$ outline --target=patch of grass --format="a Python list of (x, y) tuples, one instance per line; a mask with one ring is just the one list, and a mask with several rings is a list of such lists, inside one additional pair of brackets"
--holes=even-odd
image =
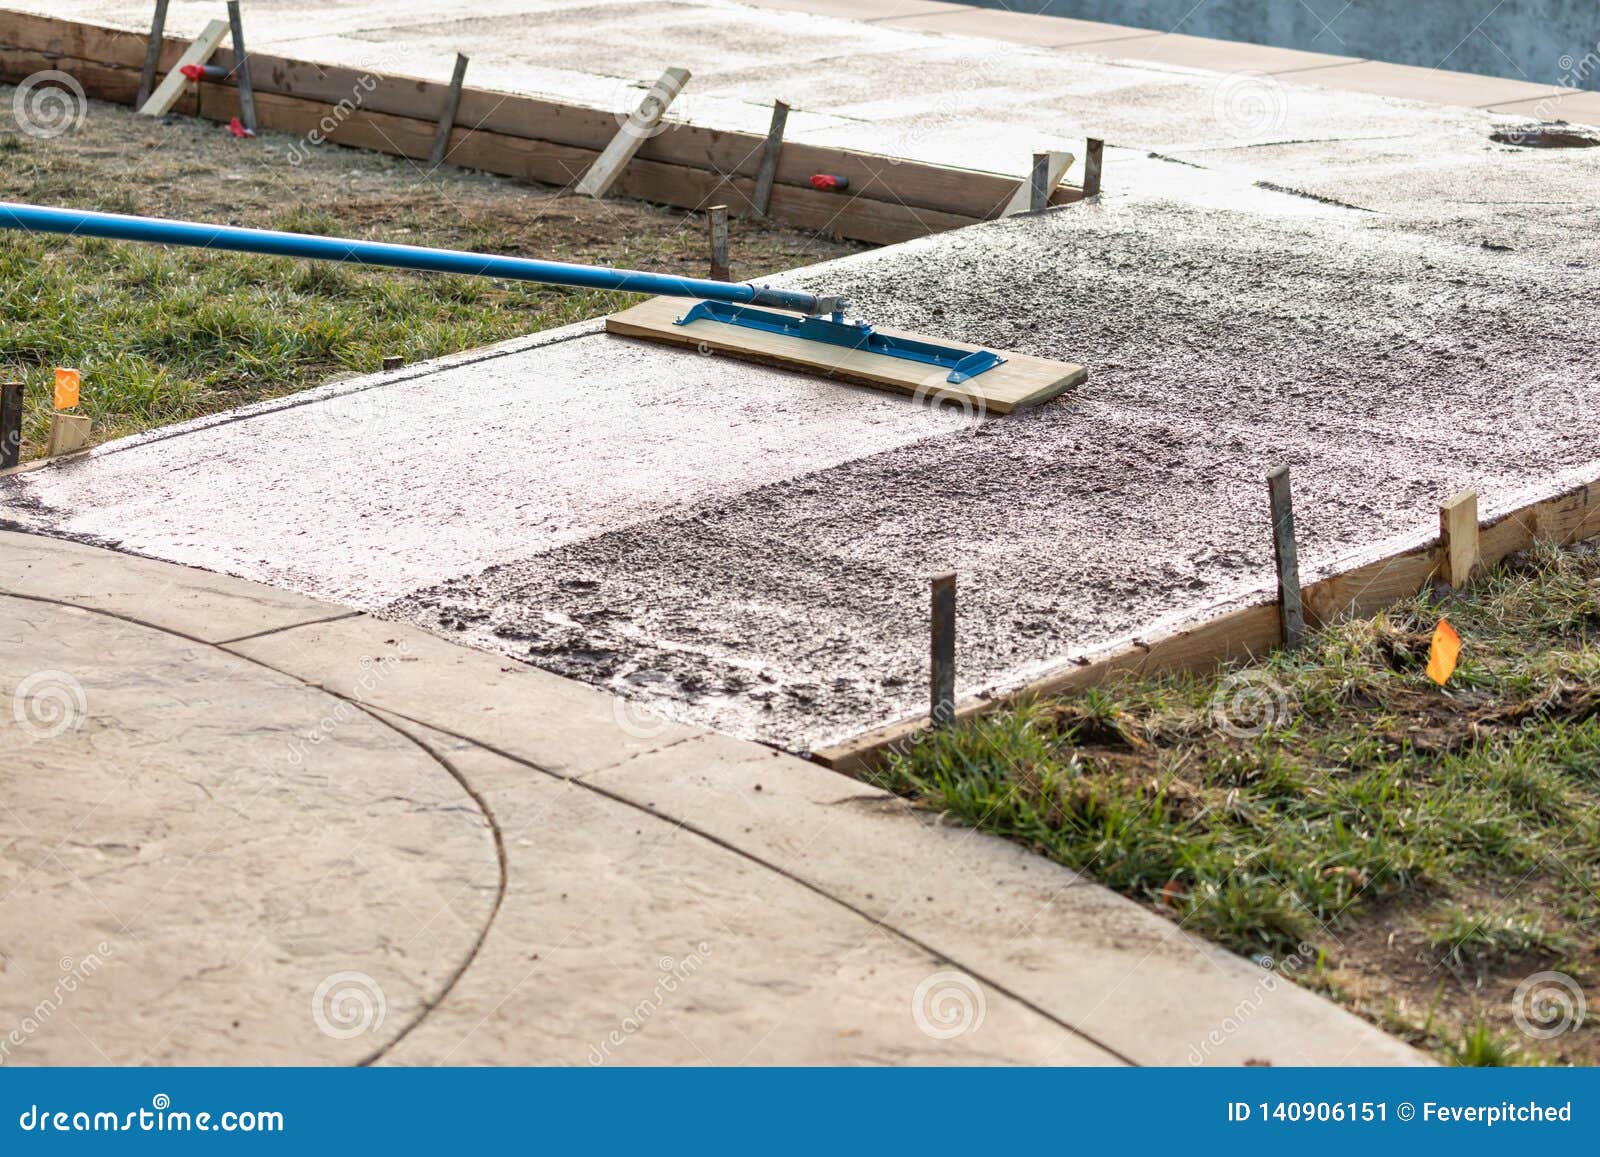
[[(1600, 620), (1600, 559), (1592, 550), (1541, 548), (1503, 564), (1469, 592), (1441, 598), (1427, 591), (1381, 615), (1315, 632), (1300, 651), (1215, 675), (1117, 682), (1065, 699), (1033, 702), (930, 736), (879, 773), (886, 786), (1085, 873), (1243, 954), (1318, 954), (1336, 962), (1329, 975), (1360, 978), (1349, 1001), (1369, 1012), (1387, 999), (1428, 1006), (1442, 978), (1452, 979), (1423, 1039), (1443, 1057), (1490, 1061), (1506, 1053), (1493, 1025), (1508, 1019), (1509, 994), (1523, 974), (1556, 961), (1584, 976), (1595, 967), (1600, 915), (1600, 663), (1588, 633)], [(1462, 663), (1447, 688), (1436, 688), (1423, 674), (1433, 627), (1446, 615), (1466, 640)], [(1534, 1049), (1589, 1049), (1589, 1033)]]
[(1447, 1056), (1452, 1064), (1462, 1067), (1504, 1067), (1523, 1063), (1520, 1044), (1508, 1034), (1497, 1033), (1481, 1020), (1447, 1047)]
[(1558, 957), (1572, 948), (1571, 937), (1548, 931), (1537, 917), (1490, 911), (1470, 911), (1451, 905), (1443, 918), (1426, 932), (1426, 943), (1438, 952), (1441, 961), (1463, 968), (1477, 968), (1486, 963), (1534, 955)]
[[(0, 235), (0, 380), (27, 383), (23, 457), (41, 454), (48, 427), (54, 367), (77, 366), (85, 378), (81, 411), (93, 418), (95, 442), (319, 384), (339, 375), (376, 371), (386, 355), (422, 360), (613, 312), (635, 299), (623, 294), (224, 253), (6, 232)], [(696, 215), (619, 199), (557, 198), (555, 190), (453, 169), (431, 172), (402, 159), (328, 145), (291, 164), (284, 159), (291, 138), (268, 133), (241, 143), (214, 124), (182, 117), (164, 124), (94, 101), (79, 131), (46, 140), (17, 134), (7, 89), (0, 87), (0, 199), (384, 241), (705, 275), (704, 225)], [(854, 248), (768, 222), (742, 221), (735, 224), (735, 254), (740, 278), (813, 262)]]

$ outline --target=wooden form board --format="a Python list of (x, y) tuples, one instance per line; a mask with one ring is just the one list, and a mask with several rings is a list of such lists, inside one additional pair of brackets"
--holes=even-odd
[(177, 102), (189, 80), (180, 70), (190, 65), (204, 64), (214, 55), (219, 43), (229, 34), (229, 23), (222, 20), (211, 20), (192, 42), (166, 74), (147, 102), (138, 112), (141, 116), (160, 117), (166, 115)]
[[(957, 719), (971, 718), (1035, 697), (1075, 693), (1120, 678), (1153, 676), (1211, 670), (1224, 663), (1263, 656), (1277, 646), (1282, 635), (1279, 609), (1274, 601), (1233, 609), (1214, 618), (1146, 638), (1090, 660), (1066, 664), (1022, 685), (963, 701), (956, 710)], [(1436, 539), (1396, 553), (1354, 565), (1303, 588), (1304, 612), (1309, 625), (1325, 625), (1346, 617), (1373, 614), (1417, 593), (1438, 575), (1447, 545)], [(1600, 478), (1529, 503), (1478, 529), (1479, 561), (1487, 567), (1539, 541), (1567, 544), (1600, 537)], [(928, 726), (926, 716), (896, 722), (812, 754), (815, 761), (846, 773), (859, 774), (880, 766), (892, 754), (913, 749)]]
[[(1075, 158), (1073, 154), (1068, 152), (1050, 152), (1049, 156), (1047, 184), (1052, 197), (1064, 178)], [(1025, 178), (1019, 184), (1014, 193), (1001, 212), (1000, 216), (1011, 216), (1031, 211), (1031, 178)]]
[[(1018, 189), (1017, 177), (915, 162), (792, 141), (784, 144), (776, 167), (770, 215), (798, 226), (874, 243), (898, 242), (999, 216)], [(251, 68), (261, 128), (304, 135), (338, 110), (329, 141), (426, 160), (431, 151), (448, 84), (251, 53)], [(450, 161), (464, 167), (565, 186), (577, 181), (617, 133), (617, 120), (611, 111), (465, 88), (450, 145)], [(616, 193), (694, 210), (725, 202), (734, 215), (755, 215), (756, 185), (767, 137), (685, 125), (646, 139), (614, 187)], [(147, 49), (147, 35), (54, 18), (0, 11), (0, 73), (13, 80), (48, 67), (68, 72), (94, 97), (132, 105)], [(207, 84), (201, 115), (226, 122), (238, 112), (232, 81)], [(817, 192), (808, 181), (818, 171), (849, 177), (848, 193)], [(159, 68), (171, 73), (189, 42), (166, 37), (159, 56)], [(1052, 196), (1052, 205), (1081, 200), (1082, 190), (1063, 185)], [(187, 115), (197, 112), (194, 94), (185, 92), (174, 109)], [(230, 48), (218, 48), (213, 61), (230, 70), (235, 62)]]
[(579, 194), (603, 198), (649, 136), (658, 135), (657, 130), (666, 112), (692, 75), (687, 69), (674, 67), (667, 69), (645, 95), (638, 107), (616, 133), (578, 183), (575, 191)]
[[(994, 349), (1007, 361), (958, 385), (946, 382), (947, 371), (921, 363), (703, 319), (682, 327), (674, 323), (694, 304), (692, 299), (657, 297), (605, 319), (608, 333), (700, 348), (837, 379), (861, 383), (916, 397), (930, 404), (959, 406), (975, 415), (1008, 413), (1015, 409), (1049, 400), (1088, 378), (1084, 367)], [(985, 348), (930, 335), (880, 328), (883, 335), (937, 342), (972, 353)]]

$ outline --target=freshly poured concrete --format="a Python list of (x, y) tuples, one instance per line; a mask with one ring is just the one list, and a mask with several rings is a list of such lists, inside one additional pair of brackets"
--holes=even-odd
[[(1146, 194), (1116, 190), (1094, 203), (970, 229), (830, 264), (784, 280), (848, 293), (864, 314), (892, 324), (1090, 365), (1090, 383), (1040, 410), (971, 424), (868, 391), (589, 333), (401, 382), (256, 412), (17, 477), (18, 522), (337, 598), (665, 707), (673, 715), (804, 751), (914, 711), (925, 699), (926, 575), (950, 566), (961, 572), (959, 685), (972, 690), (1264, 585), (1271, 565), (1261, 479), (1280, 461), (1293, 465), (1303, 561), (1313, 567), (1433, 521), (1436, 503), (1466, 484), (1479, 486), (1485, 509), (1593, 457), (1600, 423), (1590, 351), (1600, 334), (1590, 241), (1569, 241), (1570, 224), (1597, 216), (1580, 203), (1512, 227), (1497, 208), (1443, 201), (1425, 163), (1411, 183), (1374, 183), (1361, 210), (1253, 185), (1237, 175), (1147, 158), (1124, 168)], [(1493, 144), (1506, 190), (1543, 183), (1576, 194), (1600, 161), (1600, 150), (1515, 150)], [(1363, 153), (1337, 145), (1322, 172), (1331, 183), (1359, 170)]]
[[(233, 573), (427, 625), (447, 635), (666, 707), (673, 715), (805, 751), (916, 710), (925, 701), (926, 575), (951, 566), (961, 571), (959, 685), (976, 690), (1262, 587), (1269, 576), (1261, 477), (1280, 461), (1293, 465), (1303, 559), (1312, 566), (1433, 523), (1439, 499), (1475, 483), (1486, 510), (1596, 456), (1595, 370), (1600, 150), (1518, 148), (1515, 118), (1295, 85), (1293, 77), (1218, 76), (1169, 65), (1128, 64), (962, 38), (815, 17), (726, 6), (726, 20), (756, 28), (738, 58), (711, 53), (694, 90), (758, 104), (776, 89), (832, 122), (818, 139), (996, 167), (1036, 146), (1040, 129), (1107, 134), (1106, 192), (1096, 201), (867, 254), (784, 279), (851, 295), (861, 313), (881, 322), (1088, 365), (1088, 385), (1039, 411), (968, 426), (871, 391), (602, 336), (591, 326), (193, 424), (17, 478), (5, 490), (16, 523)], [(702, 27), (707, 8), (692, 4), (572, 9), (547, 4), (535, 24), (581, 38), (579, 11), (614, 22), (627, 12), (663, 28)], [(321, 30), (419, 44), (422, 23), (350, 17)], [(510, 8), (447, 27), (448, 35), (491, 35)], [(292, 35), (299, 8), (288, 3), (262, 36)], [(505, 52), (540, 61), (545, 38), (530, 34)]]

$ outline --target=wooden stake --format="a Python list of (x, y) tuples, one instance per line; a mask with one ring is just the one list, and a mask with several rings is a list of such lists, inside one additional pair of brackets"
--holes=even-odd
[(930, 722), (936, 729), (953, 725), (955, 710), (955, 651), (956, 573), (948, 572), (933, 577), (931, 581), (931, 653), (930, 676)]
[(258, 130), (248, 54), (245, 44), (239, 0), (228, 0), (227, 6), (234, 59), (234, 75), (238, 88), (238, 98), (241, 122), (246, 130), (253, 135)]
[(1042, 204), (1047, 207), (1051, 198), (1073, 162), (1073, 154), (1066, 152), (1051, 152), (1046, 154), (1034, 154), (1034, 164), (1027, 179), (1021, 181), (1000, 215), (1007, 216), (1036, 210), (1035, 188), (1039, 175), (1039, 157), (1048, 157), (1045, 173), (1046, 191)]
[(185, 65), (206, 63), (215, 52), (218, 46), (229, 30), (227, 22), (213, 19), (191, 43), (172, 70), (168, 72), (149, 99), (138, 109), (140, 116), (163, 117), (180, 99), (187, 81), (181, 70)]
[(12, 468), (19, 464), (20, 456), (22, 417), (25, 387), (23, 382), (0, 384), (0, 470)]
[(731, 281), (729, 259), (729, 227), (727, 206), (717, 205), (708, 209), (708, 220), (710, 240), (710, 280)]
[(1440, 577), (1453, 588), (1459, 588), (1466, 584), (1472, 572), (1481, 563), (1476, 490), (1466, 489), (1455, 495), (1440, 507)]
[(665, 112), (690, 78), (690, 71), (682, 68), (668, 68), (661, 76), (622, 127), (583, 176), (576, 187), (577, 193), (598, 198), (604, 197), (646, 139), (654, 134)]
[(1272, 520), (1283, 646), (1289, 649), (1297, 649), (1301, 644), (1304, 632), (1304, 619), (1293, 514), (1289, 466), (1276, 467), (1267, 475), (1268, 493)]
[(156, 0), (155, 9), (152, 21), (140, 82), (134, 107), (141, 108), (145, 105), (154, 87), (156, 73), (163, 44), (164, 28), (169, 0)]
[(457, 53), (455, 60), (452, 76), (437, 124), (437, 128), (429, 160), (430, 168), (436, 168), (443, 164), (449, 151), (448, 147), (460, 103), (465, 76), (469, 61), (467, 56)]
[(768, 133), (762, 148), (762, 156), (753, 195), (753, 210), (763, 218), (767, 215), (779, 160), (790, 106), (781, 101), (775, 101)]
[(1048, 207), (1051, 190), (1049, 177), (1050, 163), (1050, 153), (1034, 153), (1030, 184), (1029, 207), (1031, 212), (1040, 212)]
[(1083, 194), (1084, 198), (1099, 195), (1101, 188), (1104, 140), (1089, 137), (1086, 141), (1085, 171), (1083, 183)]
[(91, 419), (86, 416), (55, 412), (52, 416), (46, 452), (47, 458), (71, 453), (87, 445), (90, 437)]

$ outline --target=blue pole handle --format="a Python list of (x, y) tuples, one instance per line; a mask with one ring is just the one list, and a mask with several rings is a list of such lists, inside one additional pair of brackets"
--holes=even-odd
[(637, 271), (283, 232), (0, 202), (0, 228), (214, 249), (573, 286), (594, 289), (688, 297), (777, 308), (812, 314), (837, 311), (840, 300), (794, 291)]

